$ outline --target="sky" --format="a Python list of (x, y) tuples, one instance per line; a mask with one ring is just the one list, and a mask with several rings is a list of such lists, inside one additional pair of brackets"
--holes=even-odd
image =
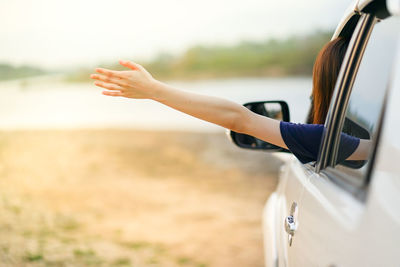
[(89, 66), (103, 62), (115, 62), (119, 59), (139, 60), (147, 60), (162, 52), (179, 53), (194, 45), (234, 44), (244, 40), (265, 40), (271, 38), (284, 38), (293, 34), (300, 35), (323, 29), (334, 29), (347, 8), (351, 4), (351, 0), (228, 0), (108, 0), (0, 0), (0, 62), (18, 65), (25, 64), (36, 65), (50, 70), (60, 68), (74, 68), (78, 66)]

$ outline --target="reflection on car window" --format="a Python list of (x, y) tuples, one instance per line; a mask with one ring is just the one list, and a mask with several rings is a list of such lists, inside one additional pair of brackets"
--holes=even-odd
[[(374, 28), (358, 71), (349, 101), (346, 113), (346, 117), (342, 132), (352, 136), (373, 141), (376, 136), (377, 127), (384, 103), (384, 98), (390, 77), (390, 71), (392, 67), (395, 54), (399, 35), (400, 24), (399, 18), (393, 17), (376, 24)], [(352, 161), (346, 161), (336, 166), (337, 169), (357, 177), (363, 177), (367, 168), (369, 156), (366, 160)]]

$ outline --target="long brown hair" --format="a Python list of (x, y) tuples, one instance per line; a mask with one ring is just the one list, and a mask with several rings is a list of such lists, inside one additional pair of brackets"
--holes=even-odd
[(320, 51), (315, 61), (313, 69), (313, 79), (312, 102), (312, 110), (311, 117), (308, 119), (314, 124), (324, 124), (335, 85), (336, 80), (338, 76), (342, 62), (348, 46), (348, 40), (342, 37), (339, 37), (327, 43)]

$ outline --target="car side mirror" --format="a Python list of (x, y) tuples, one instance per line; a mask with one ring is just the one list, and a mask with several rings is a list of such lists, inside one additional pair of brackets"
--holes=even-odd
[[(262, 101), (258, 102), (252, 102), (244, 104), (245, 107), (252, 111), (256, 113), (273, 119), (286, 121), (290, 121), (290, 116), (288, 104), (284, 101)], [(232, 142), (238, 146), (242, 148), (263, 150), (274, 151), (287, 151), (287, 150), (274, 145), (249, 135), (244, 134), (230, 131), (229, 136)]]

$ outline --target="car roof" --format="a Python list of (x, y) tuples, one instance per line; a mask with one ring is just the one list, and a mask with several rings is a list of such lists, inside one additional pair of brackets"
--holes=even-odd
[[(352, 32), (357, 22), (360, 15), (360, 12), (364, 12), (369, 13), (373, 12), (378, 18), (383, 19), (391, 15), (387, 12), (386, 4), (386, 0), (353, 0), (346, 10), (337, 27), (332, 38), (333, 39), (337, 38), (338, 36), (342, 36)], [(391, 0), (392, 2), (395, 1), (400, 1), (398, 0)], [(349, 27), (350, 29), (346, 28)]]

